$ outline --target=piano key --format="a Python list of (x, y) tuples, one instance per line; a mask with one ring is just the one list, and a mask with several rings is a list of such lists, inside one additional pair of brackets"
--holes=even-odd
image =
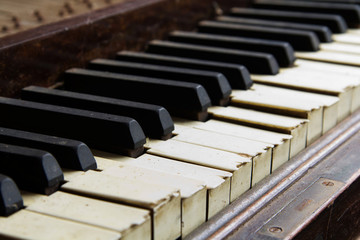
[(285, 134), (254, 128), (249, 127), (238, 124), (230, 123), (211, 119), (205, 122), (201, 122), (193, 121), (182, 119), (175, 119), (175, 124), (176, 128), (174, 133), (178, 133), (177, 128), (181, 125), (198, 129), (214, 132), (220, 133), (252, 140), (266, 143), (274, 145), (272, 149), (272, 159), (271, 172), (287, 161), (289, 160), (290, 150), (290, 144), (292, 137), (291, 135)]
[(4, 128), (0, 127), (0, 142), (3, 143), (23, 146), (26, 147), (40, 149), (49, 152), (54, 156), (61, 167), (77, 170), (86, 171), (90, 169), (96, 169), (96, 163), (95, 159), (87, 145), (81, 142), (75, 140), (40, 134), (12, 129), (8, 128)]
[(0, 175), (0, 216), (8, 216), (16, 212), (22, 208), (23, 208), (23, 200), (18, 188), (16, 184), (12, 179), (5, 175), (1, 174)]
[(280, 67), (286, 67), (290, 66), (294, 63), (295, 59), (294, 51), (289, 43), (281, 41), (267, 40), (256, 38), (235, 37), (225, 36), (221, 36), (213, 34), (207, 34), (190, 32), (176, 31), (171, 33), (168, 37), (170, 41), (209, 46), (225, 48), (244, 50), (251, 51), (258, 51), (271, 54), (275, 57)]
[[(206, 195), (207, 193), (204, 182), (196, 179), (182, 176), (146, 168), (142, 168), (141, 166), (135, 166), (119, 163), (116, 166), (107, 168), (102, 171), (102, 174), (118, 177), (121, 179), (129, 180), (134, 182), (139, 181), (176, 188), (180, 190), (181, 198), (181, 235), (184, 237), (200, 225), (206, 221)], [(112, 162), (111, 160), (107, 160)]]
[(360, 37), (356, 34), (335, 34), (334, 33), (333, 38), (336, 42), (342, 43), (349, 44), (359, 45)]
[(23, 192), (24, 202), (26, 206), (26, 210), (37, 213), (80, 223), (95, 227), (101, 228), (105, 230), (110, 230), (121, 234), (121, 239), (151, 239), (151, 224), (150, 211), (143, 209), (133, 207), (80, 196), (59, 191), (49, 196), (39, 195), (27, 192)]
[(39, 102), (68, 107), (77, 108), (93, 111), (101, 112), (110, 114), (127, 116), (133, 118), (138, 121), (147, 136), (154, 138), (166, 139), (170, 137), (171, 133), (174, 128), (173, 122), (170, 115), (166, 109), (160, 106), (124, 100), (104, 97), (67, 91), (56, 89), (45, 88), (33, 86), (30, 86), (23, 89), (21, 95), (22, 99), (26, 100)]
[(323, 71), (315, 70), (307, 70), (300, 68), (294, 68), (292, 69), (284, 70), (282, 73), (276, 76), (252, 75), (253, 81), (263, 84), (283, 87), (298, 90), (331, 95), (339, 97), (338, 110), (338, 122), (342, 120), (351, 113), (352, 99), (356, 99), (356, 95), (358, 91), (359, 85), (358, 79), (349, 76), (345, 78), (339, 74), (332, 73), (325, 75)]
[[(333, 116), (338, 116), (339, 101), (338, 97), (322, 94), (318, 94), (314, 93), (295, 90), (283, 88), (274, 87), (260, 84), (254, 84), (253, 89), (258, 93), (264, 94), (269, 95), (267, 94), (275, 95), (280, 98), (286, 97), (290, 97), (295, 98), (302, 101), (309, 102), (315, 105), (323, 106), (323, 124), (322, 122), (323, 127), (322, 134), (326, 133), (328, 131), (332, 128), (337, 124), (337, 118)], [(232, 95), (235, 96), (239, 93), (240, 95), (242, 91), (233, 91)]]
[(79, 223), (45, 215), (26, 210), (21, 210), (8, 217), (0, 217), (0, 236), (4, 239), (19, 239), (23, 240), (27, 239), (38, 240), (49, 240), (47, 239), (59, 240), (71, 238), (76, 239), (101, 240), (116, 240), (120, 239), (120, 234), (116, 232), (103, 229)]
[(50, 194), (57, 190), (64, 178), (63, 173), (57, 161), (50, 153), (35, 149), (0, 143), (0, 149), (1, 173), (8, 176), (13, 179), (19, 188), (25, 190), (45, 194)]
[(347, 29), (347, 25), (345, 21), (341, 16), (333, 14), (326, 14), (303, 12), (295, 12), (272, 10), (259, 9), (243, 8), (235, 8), (237, 7), (231, 9), (230, 16), (237, 16), (245, 18), (252, 18), (272, 20), (284, 21), (309, 24), (324, 25), (328, 27), (333, 33), (345, 33)]
[(279, 115), (252, 110), (235, 107), (213, 107), (209, 108), (209, 112), (214, 119), (236, 123), (244, 124), (245, 125), (278, 132), (292, 135), (292, 139), (290, 149), (290, 158), (294, 156), (306, 147), (306, 139), (308, 120), (299, 118), (288, 117)]
[(223, 48), (207, 47), (200, 46), (191, 44), (184, 44), (165, 41), (153, 40), (148, 45), (147, 52), (152, 53), (158, 54), (169, 55), (180, 57), (185, 57), (206, 60), (216, 61), (220, 61), (228, 63), (242, 64), (247, 67), (250, 72), (254, 72), (261, 74), (274, 74), (278, 73), (278, 65), (275, 58), (269, 54), (257, 52), (253, 52), (241, 50), (231, 50)]
[(251, 158), (232, 153), (211, 148), (182, 142), (170, 139), (166, 141), (162, 141), (152, 140), (147, 143), (147, 153), (158, 156), (174, 159), (176, 160), (204, 166), (230, 172), (233, 174), (231, 180), (231, 184), (230, 203), (251, 187), (251, 173), (252, 169)]
[[(179, 134), (172, 138), (173, 140), (198, 145), (229, 152), (238, 154), (238, 155), (250, 157), (252, 161), (252, 176), (251, 181), (253, 186), (266, 176), (270, 174), (271, 170), (272, 160), (272, 149), (273, 145), (261, 142), (250, 140), (222, 134), (214, 132), (204, 131), (204, 130), (186, 127), (182, 127)], [(178, 129), (181, 126), (177, 126)]]
[(283, 10), (291, 12), (291, 11), (306, 12), (320, 13), (333, 14), (337, 14), (343, 17), (349, 27), (357, 27), (360, 22), (360, 7), (354, 4), (329, 3), (310, 2), (304, 1), (294, 1), (272, 0), (254, 0), (251, 7), (263, 9), (268, 9)]
[[(325, 114), (325, 107), (322, 101), (312, 101), (315, 99), (309, 99), (305, 91), (303, 95), (300, 93), (291, 95), (285, 88), (284, 90), (272, 87), (267, 89), (270, 91), (258, 91), (255, 89), (247, 91), (236, 91), (236, 94), (232, 94), (231, 105), (257, 110), (289, 116), (304, 118), (309, 120), (307, 138), (307, 143), (310, 144), (319, 138), (323, 132), (323, 125), (334, 127), (337, 123), (336, 119), (337, 113), (337, 104), (331, 104), (331, 114), (327, 119)], [(339, 101), (336, 98), (335, 102)]]
[[(68, 138), (76, 139), (84, 142), (91, 147), (122, 153), (126, 153), (132, 156), (135, 156), (142, 153), (145, 140), (145, 136), (138, 122), (131, 118), (101, 113), (90, 111), (39, 103), (22, 100), (6, 98), (0, 98), (0, 109), (5, 113), (0, 120), (0, 124), (5, 127), (12, 127), (23, 130), (28, 130)], [(54, 126), (54, 122), (61, 122), (61, 124)]]
[(330, 44), (322, 44), (320, 45), (320, 49), (324, 51), (331, 51), (344, 53), (348, 54), (352, 54), (359, 55), (360, 53), (360, 48), (359, 44), (358, 46), (354, 44), (349, 44), (338, 42), (334, 42)]
[[(131, 158), (119, 155), (96, 151), (96, 158), (98, 163), (99, 169), (104, 169), (108, 167), (110, 161), (103, 161), (109, 159), (113, 161), (132, 165), (178, 175), (197, 179), (205, 183), (207, 190), (207, 207), (206, 218), (207, 220), (213, 216), (229, 204), (230, 198), (230, 182), (233, 175), (229, 172), (193, 164), (156, 156), (148, 154), (144, 154), (137, 158)], [(109, 165), (113, 166), (114, 164)]]
[(332, 42), (332, 33), (330, 29), (326, 26), (322, 25), (307, 24), (299, 23), (295, 23), (283, 21), (277, 21), (257, 19), (253, 19), (237, 17), (223, 16), (221, 16), (216, 18), (217, 21), (233, 23), (245, 24), (262, 26), (266, 26), (279, 28), (290, 29), (294, 29), (307, 31), (311, 31), (315, 33), (321, 42)]
[(102, 59), (95, 59), (89, 63), (89, 68), (99, 71), (103, 71), (147, 77), (158, 78), (187, 82), (201, 84), (206, 90), (210, 98), (213, 105), (226, 105), (229, 101), (229, 97), (231, 90), (230, 84), (224, 75), (220, 73), (211, 71), (195, 70), (183, 68), (170, 67), (158, 65), (150, 64), (136, 63)]
[(153, 239), (162, 239), (166, 238), (170, 239), (174, 239), (180, 236), (181, 232), (181, 198), (179, 190), (172, 187), (161, 185), (157, 185), (146, 182), (129, 180), (125, 178), (117, 177), (93, 171), (88, 171), (61, 186), (61, 190), (68, 192), (117, 203), (124, 203), (150, 210), (153, 227)]
[(290, 43), (295, 50), (300, 51), (317, 51), (319, 48), (319, 40), (315, 34), (315, 33), (308, 31), (289, 29), (285, 29), (263, 26), (255, 26), (243, 24), (237, 24), (221, 22), (213, 21), (201, 21), (198, 26), (198, 31), (202, 33), (206, 33), (223, 35), (236, 36), (257, 38), (261, 38), (271, 40), (285, 41)]
[(72, 69), (64, 72), (65, 89), (73, 91), (98, 95), (107, 97), (124, 99), (133, 101), (146, 102), (152, 104), (158, 104), (165, 107), (170, 113), (176, 116), (182, 116), (202, 120), (207, 119), (207, 109), (211, 104), (210, 99), (206, 91), (202, 86), (198, 84), (175, 81), (142, 77), (89, 70), (81, 69)]
[(163, 55), (159, 55), (146, 53), (125, 51), (122, 51), (117, 53), (116, 59), (124, 61), (133, 62), (154, 64), (166, 66), (186, 68), (201, 70), (221, 72), (228, 80), (230, 84), (233, 89), (247, 89), (251, 87), (252, 83), (249, 72), (248, 72), (247, 68), (242, 65), (202, 60), (198, 60), (189, 58), (182, 58)]

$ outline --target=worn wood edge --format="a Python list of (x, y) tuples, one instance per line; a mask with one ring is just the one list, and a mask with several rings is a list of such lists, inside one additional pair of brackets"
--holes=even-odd
[(338, 147), (349, 139), (360, 130), (360, 109), (347, 118), (315, 142), (279, 168), (271, 175), (267, 177), (220, 212), (215, 216), (195, 230), (185, 238), (186, 240), (193, 239), (223, 239), (231, 235), (239, 227), (252, 217), (271, 201), (275, 197), (301, 177), (306, 174), (307, 170), (321, 161)]

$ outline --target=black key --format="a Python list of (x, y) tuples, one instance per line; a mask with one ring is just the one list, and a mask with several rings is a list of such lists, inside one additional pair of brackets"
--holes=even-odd
[(285, 41), (290, 43), (295, 50), (302, 51), (315, 51), (319, 50), (319, 40), (313, 32), (307, 31), (288, 29), (284, 29), (269, 27), (256, 26), (240, 24), (236, 24), (220, 22), (212, 21), (201, 21), (198, 27), (199, 32), (206, 33), (225, 35), (258, 38), (273, 40)]
[(185, 57), (206, 60), (219, 61), (229, 63), (242, 64), (246, 66), (251, 73), (266, 74), (277, 74), (279, 70), (278, 64), (276, 60), (272, 55), (264, 53), (222, 48), (208, 47), (198, 46), (200, 45), (186, 44), (178, 43), (166, 41), (159, 41), (155, 40), (150, 42), (147, 49), (147, 52), (159, 54), (169, 55), (181, 57)]
[(143, 145), (146, 141), (145, 135), (137, 121), (131, 118), (78, 109), (70, 108), (21, 100), (0, 97), (0, 111), (3, 113), (0, 119), (0, 126), (27, 131), (32, 131), (40, 133), (74, 139), (85, 142), (88, 146), (105, 151), (109, 151), (119, 153), (125, 153), (131, 156), (137, 156), (143, 152)]
[(1, 173), (12, 178), (20, 189), (24, 190), (48, 195), (57, 190), (61, 182), (64, 180), (63, 173), (56, 159), (49, 153), (41, 150), (5, 144), (0, 143), (0, 155)]
[(7, 128), (0, 127), (0, 141), (1, 143), (17, 145), (25, 147), (34, 148), (46, 151), (51, 153), (57, 160), (61, 167), (76, 170), (86, 171), (90, 169), (96, 169), (97, 165), (95, 159), (87, 145), (79, 141), (52, 136), (35, 133)]
[(221, 16), (216, 19), (217, 21), (233, 23), (253, 25), (260, 26), (266, 26), (279, 28), (286, 29), (294, 29), (298, 30), (311, 31), (315, 33), (321, 42), (332, 42), (332, 36), (331, 38), (332, 33), (330, 29), (326, 26), (322, 25), (306, 24), (296, 23), (281, 21), (268, 20), (256, 19), (243, 18), (239, 17)]
[(244, 50), (253, 51), (257, 51), (271, 54), (274, 56), (281, 67), (288, 67), (294, 64), (295, 58), (294, 51), (292, 47), (289, 43), (281, 41), (267, 40), (252, 38), (233, 37), (211, 34), (206, 34), (190, 32), (175, 31), (168, 36), (170, 41), (187, 43), (199, 45), (226, 48)]
[(207, 109), (211, 104), (210, 99), (205, 89), (199, 84), (168, 80), (151, 78), (120, 74), (81, 69), (70, 69), (64, 73), (65, 89), (78, 92), (87, 93), (108, 97), (161, 105), (165, 107), (171, 114), (181, 117), (187, 117), (203, 121), (207, 119)]
[(345, 33), (347, 30), (347, 25), (345, 21), (341, 16), (333, 14), (324, 14), (304, 12), (295, 12), (272, 10), (259, 9), (243, 8), (233, 8), (229, 14), (233, 16), (238, 16), (244, 18), (250, 18), (270, 20), (274, 20), (291, 22), (300, 23), (323, 25), (327, 26), (333, 33)]
[(122, 51), (117, 54), (116, 59), (124, 61), (133, 62), (153, 64), (175, 67), (211, 71), (220, 72), (226, 77), (230, 84), (233, 89), (241, 89), (246, 90), (250, 88), (253, 83), (248, 72), (247, 68), (242, 65), (219, 62), (210, 61), (202, 60), (198, 60), (189, 58), (171, 57), (171, 56), (151, 54), (139, 52), (134, 52)]
[(354, 4), (329, 3), (312, 2), (304, 1), (294, 1), (272, 0), (254, 0), (252, 5), (254, 8), (269, 9), (290, 11), (305, 12), (319, 13), (332, 14), (336, 14), (342, 16), (346, 22), (349, 27), (357, 27), (360, 22), (360, 7)]
[(7, 176), (0, 174), (0, 216), (8, 216), (23, 208), (23, 200), (21, 195), (17, 186), (13, 180)]
[(171, 116), (165, 108), (160, 106), (118, 99), (104, 97), (61, 90), (32, 86), (22, 89), (22, 99), (39, 102), (51, 104), (100, 112), (117, 115), (129, 116), (139, 122), (144, 131), (147, 136), (154, 138), (166, 139), (170, 137), (174, 129), (174, 125)]
[(187, 82), (201, 84), (206, 90), (210, 98), (213, 105), (227, 105), (229, 102), (229, 98), (231, 91), (230, 84), (223, 74), (217, 72), (187, 69), (185, 68), (179, 68), (157, 65), (127, 62), (103, 59), (97, 59), (90, 62), (89, 68), (96, 70), (103, 71), (149, 77), (166, 79)]

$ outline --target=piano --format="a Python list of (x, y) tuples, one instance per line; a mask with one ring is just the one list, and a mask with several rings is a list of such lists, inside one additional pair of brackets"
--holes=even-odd
[(360, 177), (359, 147), (360, 65), (360, 2), (355, 0), (258, 0), (250, 1), (139, 0), (37, 1), (31, 2), (2, 0), (0, 7), (0, 160), (3, 166), (0, 172), (0, 239), (341, 239), (358, 239), (360, 235)]

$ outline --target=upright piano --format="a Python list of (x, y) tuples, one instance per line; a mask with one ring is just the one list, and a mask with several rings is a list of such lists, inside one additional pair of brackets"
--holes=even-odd
[(360, 29), (360, 0), (259, 0), (249, 1), (233, 0), (203, 1), (185, 0), (72, 0), (55, 2), (43, 0), (30, 2), (0, 0), (0, 160), (3, 166), (0, 170), (1, 202), (0, 239), (278, 239), (360, 239), (360, 162), (359, 158), (360, 126)]

